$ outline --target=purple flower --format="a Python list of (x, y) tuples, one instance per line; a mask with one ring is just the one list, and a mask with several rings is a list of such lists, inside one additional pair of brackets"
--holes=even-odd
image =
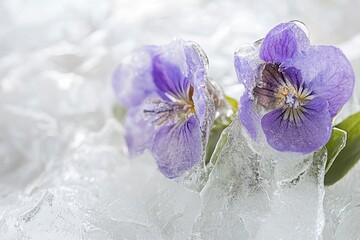
[(211, 86), (207, 79), (207, 58), (200, 48), (196, 44), (179, 40), (175, 40), (168, 45), (162, 46), (146, 46), (134, 52), (123, 61), (116, 71), (113, 78), (113, 88), (121, 104), (128, 110), (125, 122), (126, 136), (125, 136), (130, 154), (141, 152), (147, 148), (151, 151), (157, 162), (160, 171), (168, 178), (176, 178), (202, 160), (210, 129), (214, 120), (214, 102), (210, 94)]
[(239, 109), (239, 118), (254, 140), (259, 137), (258, 127), (260, 123), (268, 143), (276, 150), (309, 153), (319, 149), (326, 144), (330, 137), (332, 129), (332, 119), (351, 97), (354, 85), (354, 73), (348, 60), (339, 49), (331, 46), (312, 46), (307, 36), (299, 22), (289, 22), (278, 25), (269, 32), (264, 39), (258, 41), (251, 45), (240, 48), (235, 55), (234, 60), (238, 78), (245, 87), (245, 92), (240, 100)]

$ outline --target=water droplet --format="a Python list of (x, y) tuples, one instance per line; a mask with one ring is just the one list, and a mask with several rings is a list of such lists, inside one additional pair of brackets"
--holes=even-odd
[(302, 22), (298, 20), (292, 20), (291, 22), (295, 24), (301, 29), (302, 29), (308, 38), (310, 38), (309, 32), (307, 26)]

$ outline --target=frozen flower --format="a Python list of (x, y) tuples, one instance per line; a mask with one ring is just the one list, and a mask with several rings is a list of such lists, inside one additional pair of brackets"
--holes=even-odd
[(338, 48), (331, 46), (311, 46), (306, 31), (305, 26), (298, 22), (289, 22), (278, 25), (269, 32), (264, 39), (258, 41), (251, 45), (242, 47), (234, 54), (235, 67), (239, 81), (245, 86), (245, 92), (240, 100), (239, 109), (240, 120), (254, 139), (259, 138), (258, 126), (259, 122), (268, 142), (274, 149), (281, 151), (289, 151), (305, 153), (313, 152), (326, 144), (330, 137), (332, 129), (332, 119), (350, 98), (352, 94), (354, 83), (354, 76), (352, 68), (348, 60)]
[(123, 61), (116, 71), (113, 78), (113, 88), (121, 104), (128, 110), (125, 122), (126, 138), (128, 149), (131, 154), (141, 152), (147, 148), (151, 151), (157, 162), (160, 171), (168, 178), (175, 178), (191, 168), (203, 159), (209, 132), (214, 120), (215, 108), (214, 101), (211, 94), (213, 88), (207, 79), (207, 58), (200, 48), (196, 44), (180, 40), (175, 40), (168, 45), (162, 46), (146, 46), (134, 52)]

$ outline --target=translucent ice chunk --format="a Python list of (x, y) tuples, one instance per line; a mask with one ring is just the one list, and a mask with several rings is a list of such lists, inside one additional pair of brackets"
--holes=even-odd
[(323, 238), (327, 240), (341, 240), (360, 239), (360, 233), (359, 229), (360, 223), (360, 188), (359, 184), (360, 174), (360, 166), (358, 163), (345, 177), (338, 182), (326, 188), (324, 206), (326, 222), (323, 234)]
[[(252, 150), (250, 146), (245, 142), (245, 139), (241, 132), (241, 127), (236, 119), (230, 127), (226, 129), (219, 141), (224, 144), (221, 150), (215, 149), (216, 164), (211, 174), (207, 183), (201, 193), (202, 205), (201, 214), (197, 220), (194, 227), (193, 239), (247, 239), (253, 235), (258, 227), (262, 216), (270, 210), (268, 194), (271, 190), (271, 185), (267, 178), (262, 177), (266, 175), (265, 169), (271, 166), (270, 160), (267, 162), (260, 162), (261, 156)], [(267, 166), (261, 167), (262, 163)], [(215, 161), (214, 156), (211, 161)]]
[(321, 235), (324, 221), (322, 204), (324, 192), (323, 181), (326, 154), (322, 151), (316, 154), (306, 156), (290, 154), (281, 154), (257, 145), (249, 145), (250, 142), (238, 120), (235, 120), (224, 132), (213, 157), (211, 160), (215, 165), (207, 183), (201, 193), (202, 206), (200, 215), (195, 224), (192, 239), (319, 239)]
[(187, 239), (190, 235), (194, 223), (200, 211), (200, 195), (196, 192), (192, 192), (177, 182), (165, 178), (160, 173), (156, 173), (148, 183), (145, 188), (143, 201), (146, 203), (146, 212), (156, 228), (160, 232), (163, 239), (176, 239), (180, 240)]
[(3, 239), (11, 239), (16, 236), (14, 239), (30, 239), (28, 240), (46, 239), (63, 240), (61, 239), (74, 240), (83, 239), (85, 235), (85, 230), (81, 220), (71, 213), (67, 203), (53, 193), (48, 191), (44, 195), (42, 199), (31, 209), (18, 218), (14, 226), (15, 226), (16, 231), (3, 232), (5, 235)]
[(288, 181), (278, 181), (271, 202), (271, 213), (266, 214), (264, 218), (256, 239), (321, 239), (324, 223), (323, 203), (324, 193), (324, 184), (325, 164), (327, 159), (325, 148), (304, 161), (310, 161), (311, 165), (295, 177)]

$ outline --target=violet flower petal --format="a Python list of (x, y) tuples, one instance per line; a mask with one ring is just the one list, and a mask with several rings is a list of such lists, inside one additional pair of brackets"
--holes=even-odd
[(150, 147), (153, 139), (154, 131), (155, 131), (154, 127), (145, 122), (142, 116), (141, 108), (132, 108), (128, 110), (127, 115), (125, 121), (124, 127), (126, 131), (125, 134), (125, 138), (127, 145), (129, 154), (132, 155), (143, 152), (146, 148)]
[(238, 80), (244, 85), (246, 89), (250, 91), (255, 85), (256, 80), (259, 78), (259, 72), (264, 61), (259, 57), (259, 47), (261, 43), (261, 40), (249, 45), (245, 45), (239, 48), (236, 52), (234, 56), (234, 61), (235, 69), (237, 76)]
[(250, 135), (253, 139), (256, 139), (258, 135), (258, 128), (256, 125), (256, 123), (260, 122), (260, 117), (255, 113), (253, 104), (254, 104), (253, 100), (250, 99), (248, 95), (250, 94), (246, 91), (242, 96), (240, 99), (238, 113), (239, 111), (239, 118), (241, 122), (245, 127)]
[[(200, 161), (205, 154), (206, 143), (215, 117), (215, 99), (214, 90), (208, 80), (207, 75), (208, 60), (206, 56), (199, 46), (193, 43), (180, 40), (176, 40), (165, 46), (143, 48), (144, 63), (137, 53), (133, 54), (131, 58), (124, 62), (114, 76), (113, 85), (121, 103), (128, 108), (128, 114), (125, 125), (126, 129), (126, 139), (130, 153), (140, 152), (147, 148), (149, 148), (158, 164), (160, 170), (167, 178), (176, 178)], [(147, 84), (141, 85), (145, 80)], [(142, 91), (143, 86), (147, 91)]]
[(155, 56), (153, 59), (153, 68), (152, 73), (154, 82), (158, 89), (158, 93), (162, 98), (166, 100), (170, 100), (168, 96), (170, 95), (174, 98), (180, 99), (187, 98), (188, 93), (190, 84), (187, 78), (180, 70), (180, 68), (165, 60), (162, 60), (160, 56)]
[(269, 32), (264, 39), (261, 45), (260, 50), (260, 58), (267, 62), (271, 62), (280, 63), (285, 60), (292, 57), (295, 54), (300, 51), (304, 51), (310, 46), (310, 42), (306, 34), (296, 23), (292, 22), (284, 23), (278, 25)]
[(153, 75), (158, 94), (165, 100), (171, 101), (169, 95), (175, 96), (175, 98), (180, 99), (188, 98), (190, 84), (193, 88), (193, 94), (191, 99), (194, 103), (196, 115), (200, 121), (200, 125), (203, 130), (206, 131), (208, 125), (212, 125), (214, 110), (214, 105), (213, 100), (207, 88), (207, 69), (208, 61), (206, 56), (202, 49), (197, 44), (190, 42), (186, 42), (182, 40), (175, 40), (167, 46), (162, 47), (161, 54), (153, 57)]
[(149, 97), (153, 97), (157, 96), (156, 91), (156, 87), (154, 83), (151, 71), (152, 67), (152, 57), (157, 51), (156, 47), (147, 46), (142, 48), (135, 51), (124, 59), (113, 74), (112, 83), (114, 91), (122, 106), (129, 108), (140, 105), (144, 100)]
[(187, 121), (182, 124), (177, 124), (163, 127), (155, 134), (153, 148), (152, 146), (152, 151), (157, 162), (160, 171), (168, 178), (176, 178), (196, 164), (201, 161), (202, 155), (202, 143), (199, 122), (195, 115), (191, 115)]
[(315, 96), (320, 96), (327, 100), (331, 117), (334, 117), (345, 103), (350, 99), (353, 91), (355, 79), (352, 67), (350, 63), (340, 49), (330, 46), (314, 46), (303, 52), (294, 55), (293, 58), (284, 61), (281, 65), (285, 72), (292, 71), (293, 68), (300, 70), (304, 84), (310, 89)]
[(279, 69), (282, 74), (287, 77), (287, 81), (288, 79), (292, 85), (298, 89), (299, 89), (301, 85), (304, 88), (308, 88), (308, 83), (304, 82), (303, 79), (301, 72), (299, 69), (293, 67), (287, 68), (285, 69), (280, 67)]
[(207, 76), (208, 61), (207, 57), (201, 47), (195, 43), (187, 42), (185, 50), (187, 64), (189, 67), (189, 80), (194, 89), (192, 99), (194, 103), (195, 111), (196, 115), (200, 122), (200, 127), (205, 134), (206, 139), (212, 127), (215, 116), (215, 108), (213, 96), (211, 95), (209, 87), (209, 82)]
[(304, 153), (309, 153), (317, 150), (326, 144), (330, 137), (332, 129), (331, 117), (329, 111), (327, 110), (328, 104), (325, 100), (320, 97), (316, 97), (309, 102), (304, 106), (305, 110), (305, 115), (298, 121), (283, 120), (283, 115), (284, 109), (278, 109), (268, 113), (262, 118), (261, 123), (268, 142), (273, 148), (279, 151), (288, 151)]

